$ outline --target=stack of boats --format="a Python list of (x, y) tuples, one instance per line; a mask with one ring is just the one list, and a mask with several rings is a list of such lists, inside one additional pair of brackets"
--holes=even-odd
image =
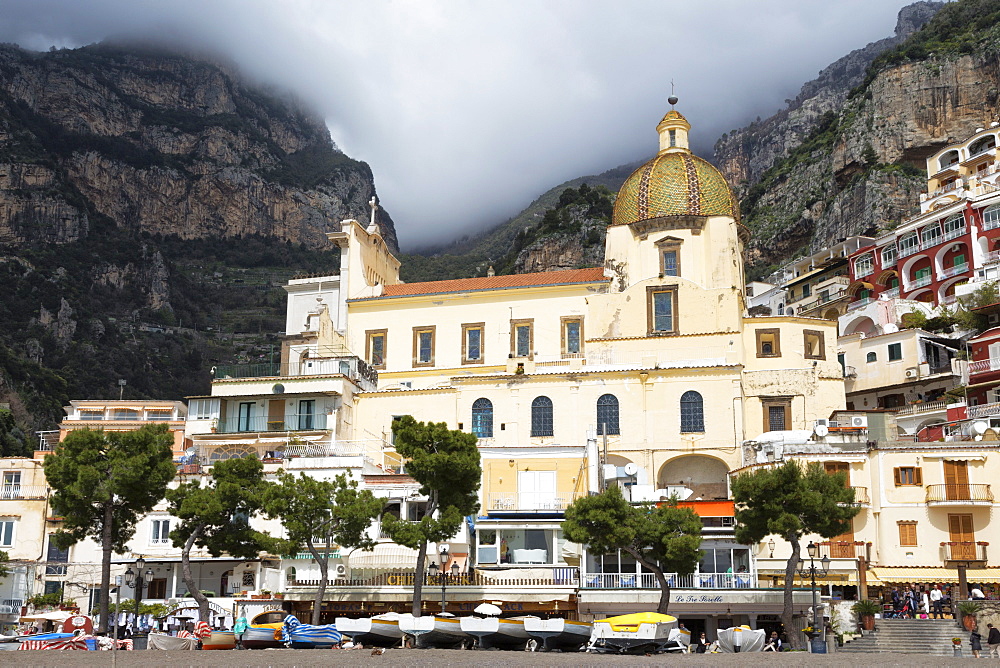
[(590, 623), (561, 619), (542, 619), (530, 616), (504, 618), (494, 615), (456, 618), (448, 615), (414, 617), (409, 614), (388, 613), (368, 618), (352, 619), (339, 616), (336, 621), (337, 629), (354, 642), (367, 646), (400, 647), (409, 641), (418, 648), (439, 648), (478, 647), (484, 649), (505, 649), (522, 650), (528, 647), (550, 650), (576, 651), (590, 640), (592, 627)]

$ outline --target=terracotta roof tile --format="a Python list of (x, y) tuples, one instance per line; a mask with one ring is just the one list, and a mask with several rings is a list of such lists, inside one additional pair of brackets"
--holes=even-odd
[(382, 296), (360, 299), (381, 299), (407, 296), (506, 289), (528, 287), (602, 282), (606, 281), (602, 267), (581, 269), (532, 273), (426, 282), (408, 283), (385, 286)]

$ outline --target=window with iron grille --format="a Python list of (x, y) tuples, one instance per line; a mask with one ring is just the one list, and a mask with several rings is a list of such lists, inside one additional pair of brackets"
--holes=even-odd
[(617, 398), (611, 394), (604, 394), (597, 401), (597, 433), (601, 435), (620, 435), (619, 414), (619, 403)]
[(553, 436), (553, 403), (547, 396), (539, 396), (534, 399), (531, 406), (531, 437)]
[(480, 398), (475, 401), (472, 406), (472, 433), (479, 438), (493, 438), (493, 406), (491, 401), (485, 398)]
[(694, 390), (685, 392), (682, 396), (680, 401), (681, 421), (681, 433), (704, 432), (704, 420), (703, 399), (701, 394)]

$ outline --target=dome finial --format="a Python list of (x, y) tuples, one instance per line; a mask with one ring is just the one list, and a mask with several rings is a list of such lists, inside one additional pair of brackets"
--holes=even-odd
[(679, 100), (675, 94), (674, 87), (674, 82), (672, 78), (671, 83), (671, 94), (668, 98), (668, 102), (671, 106), (672, 110)]

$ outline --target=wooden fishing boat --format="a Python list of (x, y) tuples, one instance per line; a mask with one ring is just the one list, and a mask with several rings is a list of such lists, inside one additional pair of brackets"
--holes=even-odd
[(567, 651), (574, 651), (579, 649), (589, 641), (592, 633), (592, 624), (588, 622), (583, 622), (559, 618), (543, 619), (531, 617), (524, 619), (524, 628), (528, 635), (540, 643), (543, 651), (560, 650)]
[(231, 650), (236, 648), (236, 641), (235, 634), (231, 631), (225, 631), (213, 630), (210, 636), (202, 641), (202, 650)]
[(359, 643), (366, 646), (391, 647), (402, 644), (403, 634), (399, 624), (400, 615), (396, 613), (387, 613), (366, 618), (354, 619), (343, 617), (336, 618), (335, 625), (342, 634), (350, 637), (354, 643)]
[(525, 617), (510, 618), (484, 617), (465, 617), (460, 619), (462, 631), (477, 638), (479, 649), (513, 649), (524, 650), (530, 637), (525, 629)]
[(418, 648), (452, 648), (460, 646), (471, 639), (469, 635), (463, 632), (459, 618), (432, 616), (414, 617), (410, 615), (400, 615), (398, 621), (400, 630), (405, 634), (414, 637)]

